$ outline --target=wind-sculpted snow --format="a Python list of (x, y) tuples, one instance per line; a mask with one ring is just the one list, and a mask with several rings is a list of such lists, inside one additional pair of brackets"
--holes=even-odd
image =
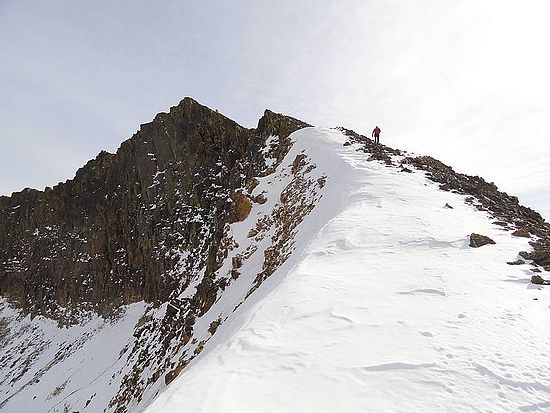
[[(506, 265), (519, 258), (518, 251), (530, 250), (529, 239), (512, 236), (512, 230), (493, 221), (490, 211), (479, 211), (466, 195), (438, 189), (440, 185), (427, 179), (423, 171), (402, 172), (403, 155), (389, 154), (390, 162), (371, 160), (360, 142), (344, 146), (348, 137), (336, 130), (306, 129), (290, 135), (296, 142), (292, 151), (304, 150), (326, 179), (323, 195), (316, 207), (304, 219), (294, 237), (296, 251), (219, 328), (198, 357), (193, 360), (167, 390), (152, 403), (146, 413), (199, 412), (328, 412), (340, 411), (405, 412), (497, 412), (544, 411), (550, 408), (549, 291), (528, 282), (536, 264)], [(469, 247), (469, 235), (474, 232), (489, 236), (496, 243), (475, 249)]]

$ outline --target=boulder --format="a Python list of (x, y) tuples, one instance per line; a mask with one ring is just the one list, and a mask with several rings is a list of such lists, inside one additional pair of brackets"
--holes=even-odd
[(237, 222), (244, 221), (248, 216), (252, 208), (252, 203), (246, 195), (241, 192), (235, 192), (231, 197), (232, 201), (233, 201), (230, 220), (232, 222)]
[(473, 233), (470, 236), (470, 241), (469, 246), (475, 248), (490, 244), (496, 244), (494, 240), (493, 240), (487, 236), (479, 234)]
[(527, 229), (523, 228), (520, 228), (518, 229), (512, 233), (512, 236), (519, 237), (523, 237), (527, 238), (530, 237), (529, 231)]
[(542, 285), (550, 285), (550, 281), (544, 279), (539, 275), (534, 275), (531, 277), (531, 281), (533, 284)]
[(510, 262), (507, 262), (508, 265), (521, 265), (525, 264), (525, 261), (518, 259), (518, 260)]

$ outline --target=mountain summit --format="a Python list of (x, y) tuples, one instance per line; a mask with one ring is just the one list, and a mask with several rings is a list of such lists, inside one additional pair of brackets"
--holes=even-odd
[(0, 361), (0, 410), (10, 412), (136, 412), (333, 411), (340, 408), (350, 411), (511, 411), (549, 408), (548, 335), (544, 329), (550, 319), (545, 275), (550, 268), (550, 226), (539, 215), (481, 178), (461, 174), (431, 157), (417, 156), (381, 145), (348, 129), (317, 129), (301, 121), (266, 110), (256, 129), (248, 129), (187, 97), (167, 113), (160, 113), (113, 153), (102, 152), (78, 171), (74, 179), (42, 191), (28, 189), (0, 199)]

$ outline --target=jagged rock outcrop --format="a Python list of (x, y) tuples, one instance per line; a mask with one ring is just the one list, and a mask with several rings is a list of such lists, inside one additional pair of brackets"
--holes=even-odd
[(277, 159), (282, 159), (290, 144), (286, 138), (290, 133), (307, 124), (266, 110), (256, 129), (248, 129), (187, 97), (167, 112), (158, 114), (152, 122), (143, 125), (133, 137), (123, 143), (115, 154), (102, 152), (77, 172), (75, 178), (42, 191), (26, 189), (9, 197), (0, 196), (0, 295), (32, 314), (41, 314), (58, 319), (68, 319), (78, 312), (91, 310), (107, 315), (120, 305), (142, 300), (153, 302), (165, 301), (173, 290), (186, 282), (192, 262), (195, 269), (205, 266), (211, 274), (218, 264), (216, 256), (225, 223), (243, 216), (234, 216), (233, 200), (240, 202), (239, 214), (243, 214), (243, 199), (234, 191), (245, 186), (253, 176), (261, 175), (266, 168), (263, 149), (270, 135), (279, 135), (279, 144), (266, 150), (272, 151)]

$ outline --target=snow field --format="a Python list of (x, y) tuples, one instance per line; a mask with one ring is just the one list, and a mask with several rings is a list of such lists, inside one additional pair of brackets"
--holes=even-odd
[[(420, 172), (406, 174), (376, 162), (367, 162), (368, 155), (357, 151), (359, 145), (342, 146), (345, 136), (335, 130), (310, 128), (293, 133), (295, 144), (283, 164), (291, 162), (296, 153), (306, 152), (321, 171), (328, 176), (324, 194), (316, 208), (299, 226), (296, 241), (296, 253), (223, 323), (202, 352), (146, 411), (150, 413), (195, 412), (331, 412), (338, 410), (357, 412), (491, 412), (550, 411), (550, 336), (546, 329), (550, 322), (548, 291), (529, 284), (529, 266), (510, 266), (505, 263), (516, 259), (519, 251), (529, 249), (527, 239), (515, 238), (491, 222), (487, 214), (465, 204), (463, 196), (441, 191)], [(476, 249), (468, 247), (468, 235), (474, 231), (492, 237), (497, 243)], [(442, 208), (448, 202), (454, 209)]]

